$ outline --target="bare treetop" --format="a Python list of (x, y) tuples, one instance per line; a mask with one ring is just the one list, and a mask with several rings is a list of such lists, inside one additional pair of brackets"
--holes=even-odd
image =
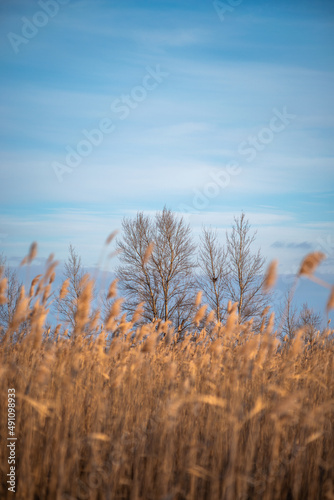
[(265, 260), (262, 256), (260, 250), (253, 253), (252, 246), (255, 240), (256, 232), (251, 233), (251, 227), (243, 212), (239, 218), (235, 217), (231, 233), (226, 235), (228, 266), (229, 273), (228, 288), (229, 294), (233, 302), (238, 302), (238, 308), (239, 322), (243, 322), (259, 316), (268, 303), (268, 298), (262, 289)]
[(223, 320), (226, 310), (226, 304), (223, 303), (226, 298), (228, 274), (226, 251), (218, 239), (217, 232), (211, 229), (203, 228), (201, 239), (201, 243), (198, 260), (199, 268), (200, 272), (198, 278), (198, 283), (199, 289), (203, 291), (209, 306), (215, 312), (217, 320), (221, 322)]
[[(140, 302), (144, 302), (144, 308), (143, 319), (151, 321), (158, 319), (166, 321), (171, 320), (176, 327), (186, 324), (191, 315), (195, 286), (195, 281), (193, 271), (196, 265), (194, 257), (196, 247), (192, 241), (190, 227), (185, 223), (183, 218), (179, 218), (170, 210), (164, 208), (162, 212), (156, 214), (153, 219), (139, 212), (134, 219), (124, 219), (122, 224), (123, 230), (123, 237), (118, 242), (118, 248), (121, 252), (120, 257), (121, 264), (118, 269), (117, 274), (120, 284), (127, 298), (125, 309), (129, 312), (134, 312)], [(147, 249), (152, 243), (149, 260), (145, 257)]]

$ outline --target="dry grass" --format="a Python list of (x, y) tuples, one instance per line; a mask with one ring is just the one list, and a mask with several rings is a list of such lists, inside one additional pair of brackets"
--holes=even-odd
[[(135, 500), (227, 499), (334, 499), (334, 430), (333, 426), (334, 392), (334, 350), (333, 331), (327, 330), (311, 345), (304, 345), (301, 332), (289, 346), (280, 349), (273, 328), (273, 316), (267, 319), (261, 333), (256, 335), (250, 323), (238, 327), (235, 305), (231, 304), (229, 317), (225, 325), (216, 324), (213, 331), (214, 341), (208, 341), (205, 330), (189, 334), (181, 343), (169, 324), (158, 322), (138, 329), (121, 317), (121, 301), (116, 301), (108, 319), (109, 328), (117, 329), (119, 335), (109, 342), (105, 331), (99, 331), (97, 318), (89, 315), (92, 281), (85, 276), (85, 289), (77, 315), (78, 325), (72, 338), (57, 337), (57, 342), (48, 338), (44, 329), (50, 281), (54, 267), (51, 261), (47, 275), (40, 279), (33, 306), (30, 298), (22, 294), (14, 324), (0, 345), (1, 437), (1, 499), (11, 498), (5, 482), (8, 471), (6, 442), (7, 430), (6, 412), (7, 388), (16, 388), (17, 482), (16, 499), (32, 500), (43, 499), (131, 499)], [(15, 331), (30, 314), (30, 322), (17, 342), (12, 341)], [(200, 323), (204, 311), (200, 309), (193, 323)], [(93, 339), (89, 332), (100, 332)], [(115, 282), (109, 292), (114, 296)]]

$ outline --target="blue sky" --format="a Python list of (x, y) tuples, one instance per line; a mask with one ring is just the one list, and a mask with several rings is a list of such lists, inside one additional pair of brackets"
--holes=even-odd
[[(279, 258), (281, 273), (294, 273), (305, 254), (315, 249), (323, 250), (329, 256), (318, 271), (334, 277), (334, 171), (333, 167), (334, 81), (334, 3), (329, 1), (230, 1), (231, 8), (225, 9), (229, 2), (195, 1), (121, 1), (11, 0), (0, 5), (1, 194), (0, 250), (12, 260), (24, 257), (32, 240), (39, 242), (39, 256), (46, 257), (52, 250), (60, 261), (66, 257), (69, 242), (74, 244), (87, 266), (95, 265), (106, 236), (120, 225), (122, 217), (134, 215), (139, 209), (153, 214), (165, 205), (187, 217), (197, 237), (203, 224), (216, 226), (223, 236), (237, 214), (244, 210), (257, 233), (257, 242), (268, 259)], [(71, 164), (66, 160), (69, 150), (77, 153)]]

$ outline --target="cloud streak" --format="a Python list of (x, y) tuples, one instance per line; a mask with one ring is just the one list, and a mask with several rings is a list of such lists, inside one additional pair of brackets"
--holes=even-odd
[[(215, 173), (237, 160), (243, 173), (233, 177), (226, 188), (210, 199), (202, 214), (194, 214), (190, 219), (196, 234), (203, 223), (217, 225), (222, 233), (243, 209), (259, 231), (259, 238), (268, 258), (279, 251), (286, 268), (308, 248), (304, 245), (322, 238), (325, 242), (332, 230), (330, 205), (334, 180), (334, 151), (332, 137), (334, 105), (331, 95), (334, 84), (334, 67), (331, 51), (333, 39), (333, 9), (306, 2), (302, 10), (292, 3), (243, 2), (221, 23), (210, 2), (146, 2), (109, 3), (71, 0), (16, 55), (9, 43), (0, 45), (3, 80), (0, 84), (1, 108), (1, 217), (0, 233), (6, 235), (0, 242), (8, 254), (17, 255), (17, 248), (26, 250), (33, 239), (40, 240), (43, 253), (54, 249), (63, 257), (70, 239), (76, 242), (91, 265), (107, 233), (119, 226), (122, 216), (142, 209), (152, 214), (166, 204), (176, 211), (183, 204), (191, 205), (195, 191), (203, 192)], [(50, 166), (54, 162), (66, 163), (66, 147), (76, 148), (84, 138), (82, 131), (95, 129), (106, 117), (118, 125), (113, 134), (105, 134), (103, 141), (86, 156), (60, 186)], [(122, 122), (121, 113), (110, 110), (112, 103), (119, 99), (117, 106), (142, 82), (146, 68), (158, 63), (170, 73), (161, 87), (138, 104)], [(2, 7), (1, 35), (20, 30), (22, 16), (31, 20), (39, 4), (29, 0), (9, 2)], [(282, 111), (285, 107), (295, 117), (284, 132), (275, 134), (272, 140), (262, 148), (275, 109)], [(252, 137), (260, 138), (260, 148), (252, 162), (237, 149), (243, 141), (248, 148)]]

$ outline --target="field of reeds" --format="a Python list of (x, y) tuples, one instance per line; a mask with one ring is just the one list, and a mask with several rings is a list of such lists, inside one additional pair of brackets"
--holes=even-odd
[[(168, 322), (156, 322), (139, 327), (119, 316), (121, 301), (114, 303), (107, 328), (118, 333), (111, 337), (98, 327), (90, 312), (92, 282), (86, 278), (77, 313), (77, 326), (70, 338), (59, 334), (60, 328), (50, 337), (44, 329), (52, 270), (52, 263), (45, 276), (36, 281), (32, 290), (26, 295), (23, 290), (11, 325), (0, 343), (0, 384), (1, 398), (0, 427), (1, 499), (14, 498), (25, 500), (120, 499), (144, 500), (257, 499), (334, 499), (334, 348), (333, 331), (327, 328), (312, 344), (303, 342), (303, 331), (283, 347), (278, 340), (273, 325), (273, 316), (267, 317), (261, 332), (254, 333), (251, 322), (239, 326), (235, 305), (231, 307), (225, 324), (195, 326), (200, 324), (200, 311), (194, 319), (194, 328), (181, 339)], [(9, 457), (7, 411), (8, 389), (15, 389), (15, 494), (8, 490)]]

